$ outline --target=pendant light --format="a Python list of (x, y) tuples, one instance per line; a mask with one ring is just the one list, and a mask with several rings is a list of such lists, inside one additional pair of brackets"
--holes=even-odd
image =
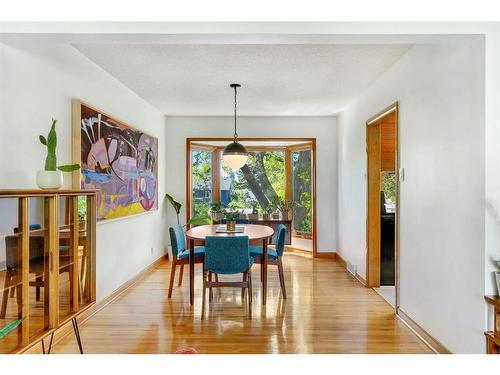
[(223, 152), (223, 161), (225, 165), (233, 169), (238, 169), (242, 167), (246, 164), (248, 158), (248, 154), (246, 149), (242, 144), (238, 142), (237, 125), (237, 88), (242, 86), (240, 84), (234, 83), (230, 85), (234, 90), (234, 141), (226, 146)]

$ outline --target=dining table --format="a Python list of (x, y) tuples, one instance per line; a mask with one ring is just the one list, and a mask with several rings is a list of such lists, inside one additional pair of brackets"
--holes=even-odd
[[(190, 304), (194, 305), (194, 271), (195, 243), (201, 245), (205, 243), (205, 238), (208, 236), (229, 237), (240, 236), (248, 236), (249, 242), (257, 243), (262, 240), (263, 256), (261, 267), (262, 267), (262, 304), (266, 305), (267, 289), (267, 279), (268, 247), (269, 239), (274, 235), (274, 230), (270, 227), (264, 225), (246, 224), (237, 224), (237, 227), (244, 227), (242, 232), (221, 233), (217, 230), (222, 224), (216, 225), (204, 225), (193, 227), (186, 232), (186, 237), (188, 241), (189, 253), (189, 273), (190, 295)], [(225, 228), (225, 224), (221, 226)]]

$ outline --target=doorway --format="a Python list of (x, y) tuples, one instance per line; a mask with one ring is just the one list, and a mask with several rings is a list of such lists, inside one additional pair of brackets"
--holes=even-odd
[(367, 251), (367, 259), (366, 280), (367, 286), (371, 287), (396, 309), (398, 305), (398, 283), (397, 250), (399, 188), (398, 169), (398, 103), (396, 102), (371, 118), (366, 122), (367, 180), (367, 231), (366, 235)]

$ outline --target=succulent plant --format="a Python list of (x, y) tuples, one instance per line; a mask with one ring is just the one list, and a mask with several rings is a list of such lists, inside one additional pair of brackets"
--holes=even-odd
[(45, 161), (45, 171), (56, 171), (57, 169), (63, 172), (70, 172), (74, 171), (79, 170), (80, 166), (79, 164), (74, 164), (57, 166), (57, 158), (56, 154), (57, 144), (57, 135), (55, 127), (58, 120), (52, 119), (52, 123), (51, 128), (46, 138), (40, 134), (39, 139), (42, 144), (47, 147), (47, 155)]

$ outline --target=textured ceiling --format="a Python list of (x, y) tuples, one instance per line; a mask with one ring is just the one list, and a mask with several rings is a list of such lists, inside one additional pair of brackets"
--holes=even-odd
[(340, 111), (361, 93), (399, 59), (411, 46), (407, 45), (199, 45), (106, 44), (75, 44), (76, 48), (166, 115), (215, 116), (233, 114), (233, 93), (228, 84), (238, 82), (243, 86), (238, 92), (238, 114), (245, 116), (312, 116), (331, 115)]

